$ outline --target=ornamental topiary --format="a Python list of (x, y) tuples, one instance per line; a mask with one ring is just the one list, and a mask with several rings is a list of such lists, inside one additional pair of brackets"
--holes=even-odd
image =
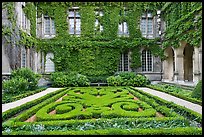
[(195, 98), (201, 99), (202, 101), (202, 80), (200, 80), (197, 84), (193, 91), (191, 96)]

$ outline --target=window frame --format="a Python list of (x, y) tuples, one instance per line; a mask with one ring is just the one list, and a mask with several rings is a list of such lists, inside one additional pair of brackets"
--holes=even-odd
[[(153, 72), (153, 55), (150, 50), (148, 50), (144, 49), (143, 51), (142, 49), (141, 60), (142, 65), (141, 68), (142, 72)], [(148, 52), (151, 56), (150, 55), (151, 59), (151, 62), (149, 63), (150, 60), (148, 60)], [(150, 65), (151, 63), (151, 70), (149, 70), (150, 66), (149, 68)], [(143, 56), (143, 52), (145, 55), (146, 56)], [(145, 64), (142, 63), (145, 62)]]
[[(128, 25), (126, 21), (125, 21), (121, 23), (119, 23), (118, 27), (118, 34), (120, 36), (129, 36), (129, 34)], [(127, 29), (126, 33), (125, 31), (125, 25)], [(121, 31), (120, 29), (120, 24), (122, 29)], [(121, 33), (119, 33), (119, 32), (123, 32)], [(125, 24), (126, 22), (126, 26)]]
[[(43, 16), (43, 22), (44, 22), (44, 31), (43, 32), (44, 33), (44, 36), (52, 36), (56, 34), (56, 30), (55, 30), (55, 23), (53, 23), (55, 21), (50, 17), (48, 15), (45, 15)], [(46, 25), (47, 25), (46, 20), (49, 20), (49, 25), (48, 26), (49, 26), (49, 33), (46, 33)], [(53, 26), (54, 26), (54, 29), (53, 29)], [(53, 24), (54, 24), (54, 25)]]
[[(141, 16), (140, 25), (140, 30), (142, 34), (145, 38), (146, 37), (152, 36), (149, 38), (153, 38), (154, 34), (154, 24), (155, 26), (154, 21), (154, 16), (153, 18), (152, 13), (148, 12), (146, 12)], [(148, 28), (149, 24), (149, 20), (151, 20), (152, 24), (151, 22), (151, 33), (148, 33), (149, 29)], [(145, 21), (145, 33), (142, 31), (143, 29), (142, 25), (144, 24), (143, 21)]]
[[(128, 71), (126, 72), (130, 71), (130, 61), (129, 52), (124, 52), (120, 54), (120, 61), (118, 65), (118, 71), (120, 72), (124, 72)], [(127, 65), (128, 66), (125, 66), (125, 55), (127, 55), (127, 63), (126, 61)], [(124, 69), (127, 67), (127, 70)]]
[[(69, 30), (68, 31), (70, 35), (74, 35), (79, 36), (81, 35), (81, 17), (79, 10), (79, 8), (77, 7), (73, 7), (69, 9), (68, 12), (68, 18), (67, 16), (68, 20), (67, 18), (68, 22), (68, 24), (69, 26), (68, 25)], [(70, 23), (71, 18), (73, 20), (74, 19), (73, 23), (74, 21), (74, 33), (70, 33), (70, 28), (71, 24), (70, 26), (71, 22)], [(79, 27), (79, 33), (77, 33), (77, 24), (80, 24)], [(71, 16), (70, 18), (70, 12), (74, 12), (74, 16)], [(77, 19), (78, 19), (80, 23), (77, 23)], [(78, 14), (80, 16), (77, 16), (77, 12)]]

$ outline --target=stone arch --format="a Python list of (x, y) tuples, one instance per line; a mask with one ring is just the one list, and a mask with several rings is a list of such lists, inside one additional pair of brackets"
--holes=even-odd
[(164, 79), (168, 79), (169, 81), (173, 81), (174, 79), (175, 64), (175, 56), (174, 49), (171, 47), (169, 47), (165, 49), (164, 53), (167, 57), (167, 58), (164, 62)]
[(184, 81), (193, 81), (193, 61), (194, 47), (188, 44), (186, 44), (183, 50), (183, 58), (184, 74)]

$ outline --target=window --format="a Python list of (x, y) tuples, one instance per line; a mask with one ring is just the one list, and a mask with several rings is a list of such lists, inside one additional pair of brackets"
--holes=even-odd
[(69, 17), (68, 15), (69, 21), (69, 34), (78, 35), (82, 34), (81, 33), (81, 21), (79, 11), (79, 9), (75, 7), (75, 8), (69, 10)]
[(153, 35), (153, 18), (151, 13), (146, 13), (148, 14), (143, 14), (140, 25), (140, 28), (143, 35), (150, 35), (148, 34)]
[(23, 47), (21, 51), (21, 67), (26, 67), (26, 49)]
[(23, 10), (25, 6), (23, 5), (22, 6), (21, 20), (21, 26), (22, 30), (23, 30), (29, 33), (29, 24), (30, 22), (27, 18)]
[(124, 53), (122, 53), (120, 59), (118, 70), (119, 71), (129, 71), (129, 61), (128, 52)]
[(44, 18), (44, 34), (47, 35), (54, 35), (55, 33), (54, 19), (53, 21), (50, 17), (46, 16)]
[[(95, 32), (99, 32), (97, 31), (102, 32), (103, 31), (103, 27), (97, 18), (95, 21)], [(103, 16), (103, 12), (102, 11), (98, 12), (100, 11), (95, 11), (95, 15), (98, 16), (102, 17)]]
[[(98, 19), (96, 19), (95, 24), (95, 31), (96, 31), (100, 30), (98, 31), (101, 32), (103, 31), (103, 26), (99, 23)], [(97, 29), (97, 28), (98, 28), (99, 29)]]
[(143, 50), (142, 53), (142, 71), (153, 71), (153, 64), (152, 66), (153, 58), (151, 52), (152, 51), (147, 50)]
[(122, 22), (124, 23), (119, 24), (118, 33), (120, 36), (128, 36), (129, 32), (128, 31), (127, 23), (126, 22)]

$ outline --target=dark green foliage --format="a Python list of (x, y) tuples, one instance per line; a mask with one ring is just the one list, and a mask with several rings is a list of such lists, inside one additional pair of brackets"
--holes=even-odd
[(147, 77), (143, 75), (139, 74), (137, 74), (134, 72), (119, 72), (114, 75), (116, 76), (111, 76), (107, 78), (107, 81), (109, 85), (114, 86), (137, 86), (141, 87), (139, 86), (144, 86), (150, 83), (149, 82), (149, 81)]
[(57, 87), (67, 87), (72, 86), (76, 87), (81, 86), (89, 86), (90, 84), (90, 83), (87, 77), (81, 74), (79, 74), (76, 72), (55, 72), (51, 74), (51, 80), (53, 81), (52, 86)]
[(20, 93), (26, 90), (28, 90), (28, 88), (29, 82), (25, 79), (21, 77), (17, 77), (13, 78), (9, 80), (3, 81), (2, 86), (3, 90), (5, 93), (6, 94), (15, 94)]
[(28, 89), (29, 90), (33, 90), (37, 88), (38, 80), (40, 79), (41, 75), (39, 74), (35, 74), (31, 69), (27, 68), (22, 68), (12, 71), (11, 76), (11, 78), (20, 77), (25, 79), (29, 82)]
[(197, 84), (192, 93), (192, 97), (194, 97), (198, 99), (201, 99), (202, 101), (202, 80), (200, 80)]

